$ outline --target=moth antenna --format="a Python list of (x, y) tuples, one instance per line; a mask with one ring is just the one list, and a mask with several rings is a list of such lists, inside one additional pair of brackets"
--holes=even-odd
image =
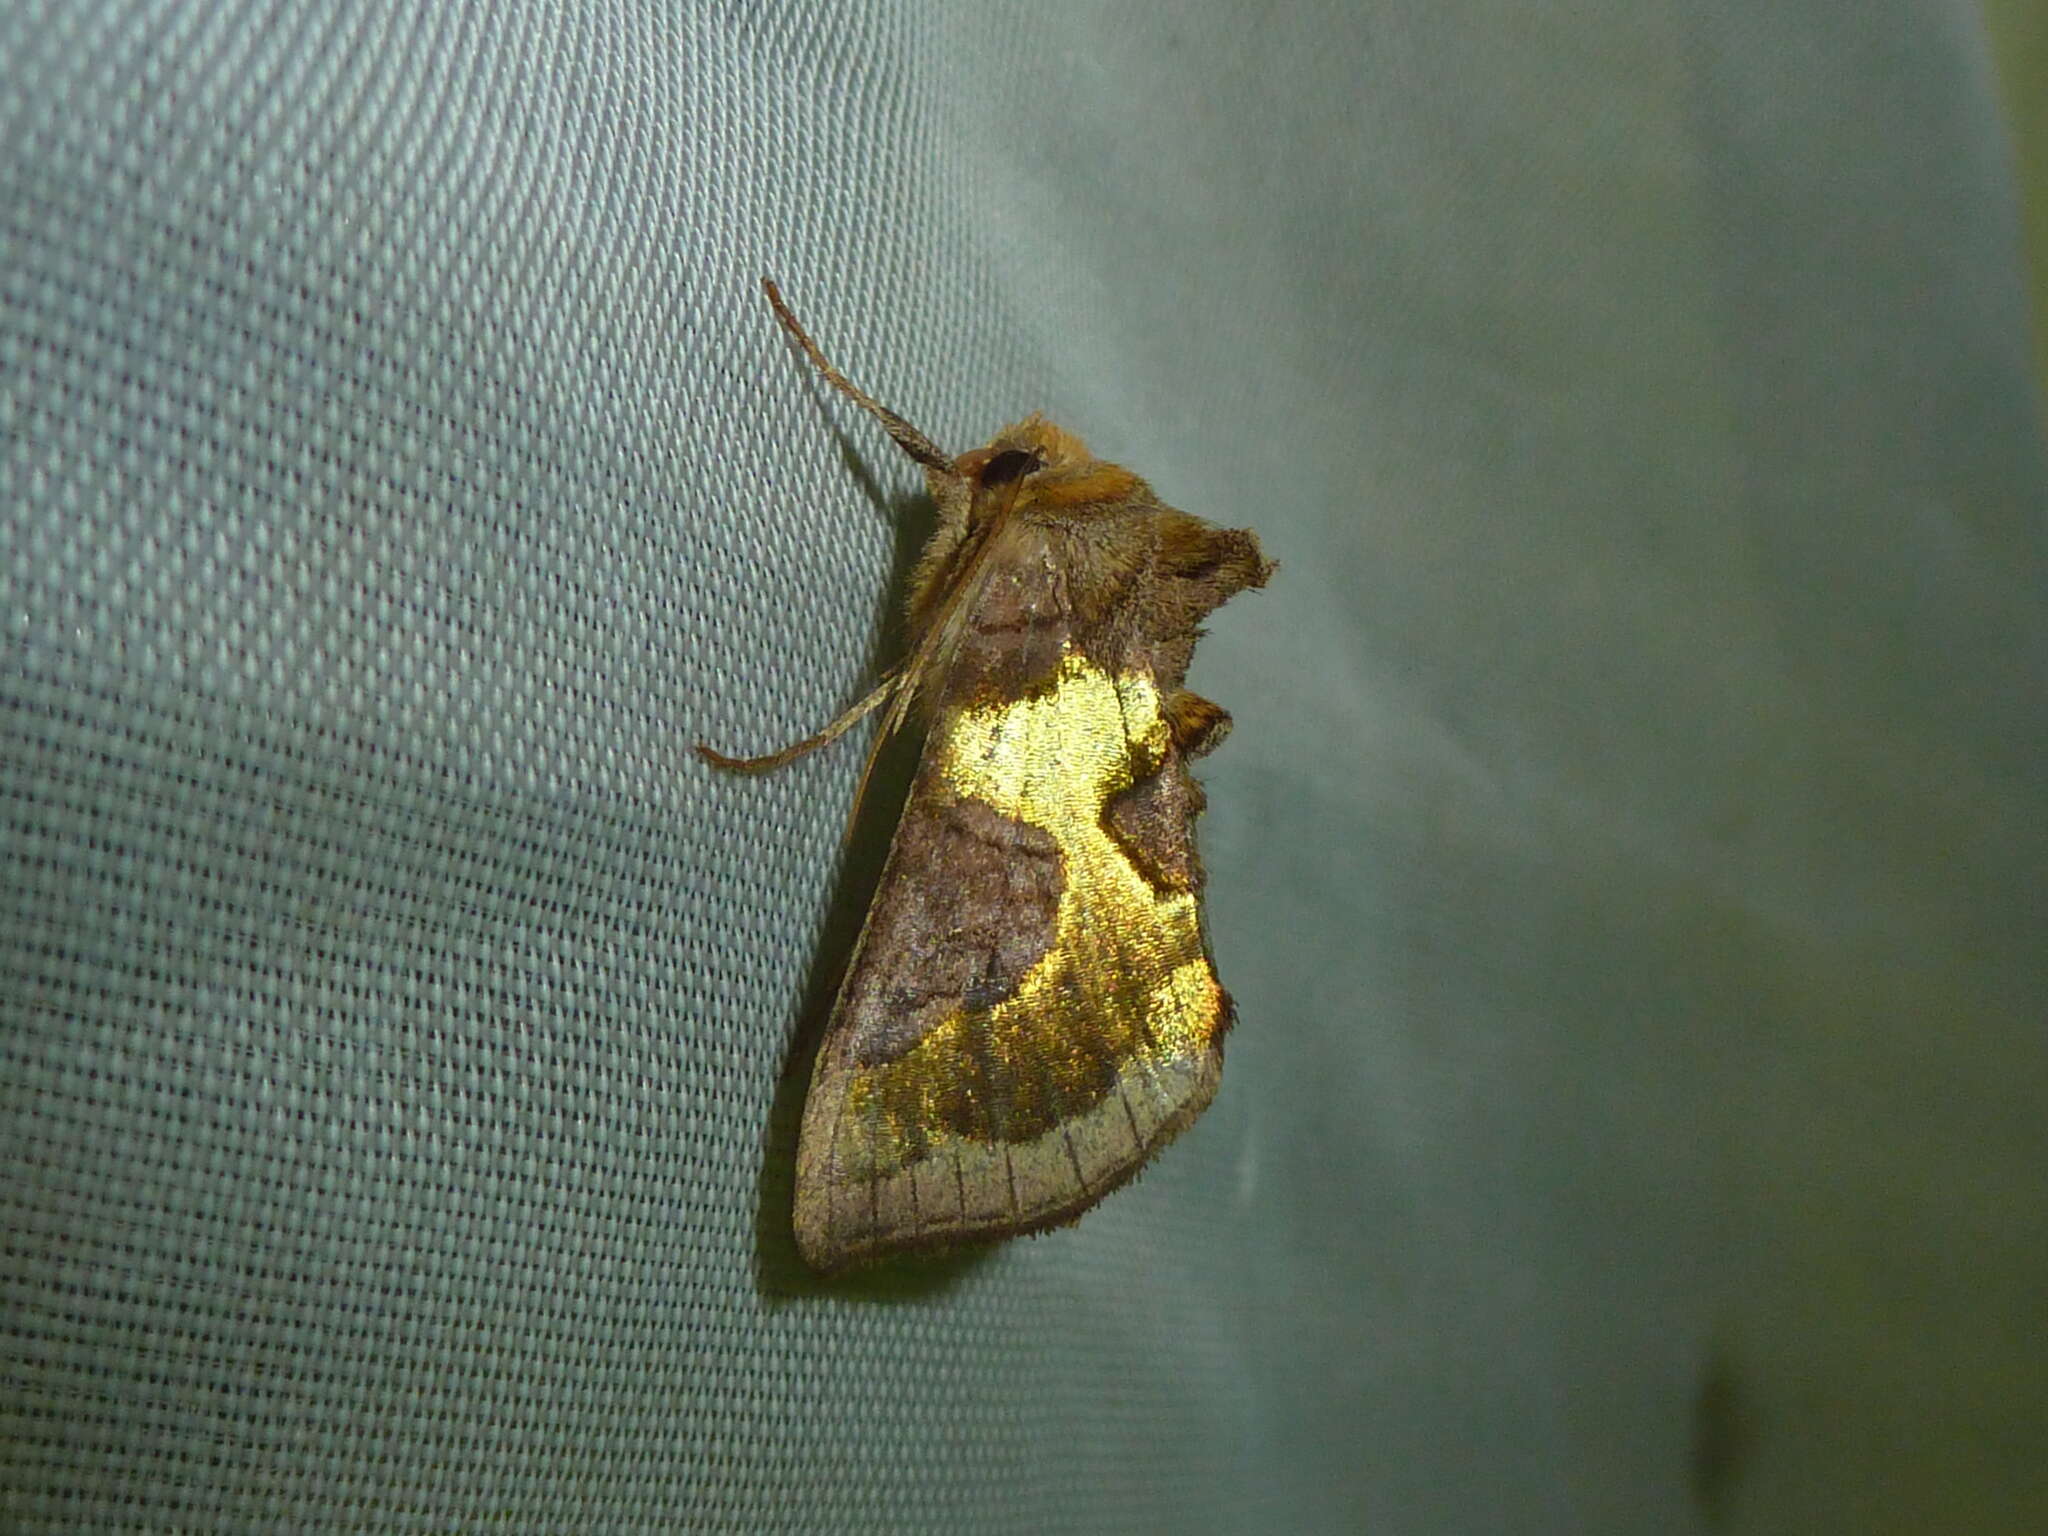
[(927, 468), (958, 480), (961, 474), (953, 460), (936, 447), (924, 434), (850, 381), (826, 357), (790, 311), (772, 279), (762, 277), (762, 287), (782, 327), (801, 348), (825, 379), (878, 421), (896, 443), (913, 460)]

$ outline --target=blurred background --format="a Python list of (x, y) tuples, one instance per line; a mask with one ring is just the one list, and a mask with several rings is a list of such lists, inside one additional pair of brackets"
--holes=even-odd
[(1985, 17), (2003, 100), (2012, 125), (2015, 157), (2022, 191), (2032, 303), (2035, 353), (2048, 395), (2048, 5), (2041, 0), (1984, 0)]

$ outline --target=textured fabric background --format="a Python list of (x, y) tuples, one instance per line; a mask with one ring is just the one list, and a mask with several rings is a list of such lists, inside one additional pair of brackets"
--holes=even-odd
[[(1935, 0), (1262, 5), (16, 4), (0, 12), (0, 857), (1, 1509), (10, 1530), (2037, 1532), (2047, 1527), (2047, 861), (2048, 489), (2004, 148), (1972, 6)], [(1196, 513), (1259, 529), (1282, 574), (1219, 615), (1192, 679), (1239, 720), (1207, 772), (1214, 942), (1242, 1014), (1218, 1104), (1144, 1179), (1069, 1231), (949, 1265), (820, 1288), (796, 1273), (786, 1237), (791, 1054), (830, 989), (883, 827), (841, 853), (858, 743), (757, 782), (716, 777), (686, 747), (779, 745), (858, 695), (890, 647), (893, 576), (924, 530), (907, 466), (788, 352), (754, 286), (766, 271), (854, 376), (957, 449), (1039, 406)]]

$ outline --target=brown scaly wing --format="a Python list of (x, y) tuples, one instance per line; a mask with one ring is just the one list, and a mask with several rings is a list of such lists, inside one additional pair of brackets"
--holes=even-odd
[(1191, 822), (1201, 803), (1149, 672), (1112, 673), (1076, 650), (1062, 648), (1051, 685), (1021, 698), (943, 708), (932, 725), (913, 791), (815, 1065), (799, 1145), (795, 1230), (806, 1262), (827, 1271), (879, 1257), (1044, 1229), (1073, 1219), (1123, 1181), (1203, 1110), (1215, 1092), (1232, 1005), (1216, 980), (1202, 927)]

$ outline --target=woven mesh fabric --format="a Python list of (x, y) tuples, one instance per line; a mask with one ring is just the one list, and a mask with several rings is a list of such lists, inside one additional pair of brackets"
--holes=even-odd
[[(1971, 6), (1918, 0), (1327, 6), (779, 4), (30, 4), (0, 11), (0, 1146), (0, 1512), (11, 1531), (2016, 1531), (2048, 1528), (2042, 1059), (2047, 490), (2005, 158)], [(788, 1062), (859, 911), (862, 844), (841, 855), (858, 744), (751, 782), (711, 774), (687, 744), (763, 751), (823, 722), (888, 656), (892, 577), (922, 531), (912, 475), (788, 353), (753, 285), (766, 271), (854, 376), (953, 448), (1040, 406), (1196, 513), (1260, 530), (1282, 574), (1218, 615), (1192, 679), (1239, 720), (1206, 772), (1214, 942), (1241, 1016), (1219, 1102), (1142, 1180), (1068, 1231), (939, 1268), (815, 1286), (789, 1260), (786, 1131), (807, 1062)]]

